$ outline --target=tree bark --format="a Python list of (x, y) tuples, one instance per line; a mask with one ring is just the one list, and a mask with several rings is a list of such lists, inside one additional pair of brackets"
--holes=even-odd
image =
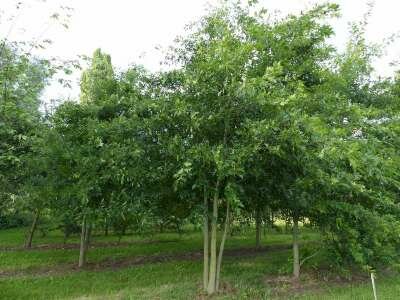
[(78, 267), (80, 268), (84, 267), (86, 263), (87, 245), (88, 230), (87, 225), (87, 219), (85, 215), (83, 218), (81, 235), (80, 250), (79, 260)]
[(122, 229), (122, 236), (125, 236), (126, 235), (126, 231), (127, 225), (126, 227), (125, 223)]
[(230, 215), (230, 207), (229, 202), (227, 202), (226, 217), (225, 223), (224, 230), (219, 251), (218, 259), (217, 263), (216, 278), (216, 291), (220, 290), (219, 289), (219, 283), (221, 266), (224, 248), (225, 243), (229, 229)]
[(217, 181), (216, 188), (213, 201), (213, 213), (211, 223), (211, 229), (210, 256), (209, 279), (207, 290), (207, 293), (210, 295), (215, 293), (216, 289), (216, 274), (217, 254), (216, 256), (217, 250), (217, 227), (218, 209), (219, 187), (219, 178)]
[(204, 249), (203, 250), (203, 284), (204, 290), (207, 290), (209, 271), (209, 220), (208, 201), (206, 192), (206, 188), (204, 188), (204, 213), (203, 234), (203, 239), (204, 237), (203, 245)]
[(32, 247), (32, 243), (34, 234), (37, 227), (37, 224), (40, 216), (40, 212), (41, 211), (37, 210), (34, 216), (34, 217), (30, 230), (29, 230), (25, 244), (25, 248), (28, 249), (29, 249)]
[(299, 233), (298, 222), (299, 221), (297, 216), (294, 216), (293, 219), (293, 275), (296, 280), (299, 279), (300, 274), (300, 270), (299, 251), (299, 244), (298, 237)]
[(267, 229), (270, 228), (272, 229), (275, 228), (274, 225), (274, 214), (273, 212), (269, 207), (268, 212), (268, 220), (269, 221), (265, 222), (264, 229), (264, 235), (265, 237), (267, 233)]
[(63, 244), (65, 245), (69, 236), (66, 232), (64, 233)]
[(104, 227), (104, 235), (107, 236), (109, 235), (109, 222), (107, 217), (105, 217), (104, 222), (105, 222)]
[(256, 244), (256, 248), (259, 249), (261, 245), (261, 216), (259, 208), (257, 208), (256, 211)]
[(287, 221), (286, 219), (285, 224), (285, 233), (290, 233), (290, 230), (289, 223), (291, 221)]
[[(218, 210), (219, 190), (220, 182), (220, 178), (218, 175), (217, 178), (213, 202), (213, 213), (211, 223), (211, 227), (210, 256), (209, 279), (207, 291), (208, 294), (211, 295), (215, 293), (217, 288), (216, 282), (217, 278), (217, 228)], [(223, 147), (225, 147), (227, 142), (227, 137), (228, 125), (229, 121), (225, 118), (224, 132), (223, 139)]]

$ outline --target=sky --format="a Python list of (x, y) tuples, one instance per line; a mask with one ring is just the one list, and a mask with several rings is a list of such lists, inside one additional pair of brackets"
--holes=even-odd
[[(15, 10), (18, 0), (1, 0), (0, 5), (2, 11), (0, 22), (0, 36), (7, 36), (9, 40), (26, 40), (46, 37), (54, 42), (43, 54), (60, 57), (62, 59), (73, 59), (82, 54), (90, 56), (96, 48), (100, 48), (111, 55), (113, 63), (117, 70), (123, 70), (133, 63), (138, 63), (153, 71), (161, 70), (160, 62), (164, 56), (163, 51), (158, 49), (164, 49), (171, 45), (177, 36), (185, 34), (185, 25), (198, 19), (205, 14), (209, 6), (218, 4), (218, 0), (46, 0), (22, 0), (21, 9)], [(400, 0), (376, 0), (367, 29), (367, 39), (371, 42), (379, 42), (392, 34), (400, 32)], [(348, 26), (349, 22), (361, 20), (368, 8), (369, 0), (335, 0), (341, 7), (341, 18), (332, 22), (336, 33), (332, 41), (340, 50), (344, 48), (348, 34)], [(271, 11), (279, 11), (284, 15), (291, 13), (297, 14), (317, 3), (322, 3), (326, 1), (314, 0), (260, 0), (260, 5)], [(66, 89), (54, 83), (43, 93), (44, 102), (54, 98), (77, 98), (79, 93), (78, 83), (80, 75), (77, 71), (71, 78), (74, 84), (72, 89)], [(390, 77), (394, 69), (389, 67), (389, 62), (400, 59), (400, 42), (398, 41), (388, 47), (387, 55), (375, 63), (377, 74)], [(72, 7), (68, 30), (49, 21), (49, 16), (58, 11), (60, 6)], [(12, 22), (7, 18), (15, 16)]]

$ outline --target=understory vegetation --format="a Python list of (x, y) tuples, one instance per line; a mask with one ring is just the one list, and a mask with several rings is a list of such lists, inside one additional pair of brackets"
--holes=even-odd
[[(79, 235), (72, 235), (64, 244), (62, 232), (55, 231), (45, 237), (39, 235), (35, 240), (31, 250), (24, 250), (20, 243), (24, 236), (24, 229), (5, 229), (0, 235), (6, 246), (1, 251), (0, 282), (2, 287), (0, 294), (0, 299), (207, 299), (201, 287), (202, 277), (202, 233), (191, 228), (184, 228), (182, 234), (175, 232), (158, 233), (151, 236), (139, 236), (129, 231), (120, 241), (117, 235), (111, 234), (107, 237), (99, 233), (94, 233), (88, 266), (83, 270), (78, 270), (75, 257), (79, 254)], [(326, 253), (322, 251), (305, 263), (302, 278), (294, 285), (292, 280), (291, 237), (290, 232), (285, 232), (285, 228), (263, 230), (260, 248), (256, 249), (254, 245), (255, 227), (244, 227), (241, 231), (231, 237), (227, 241), (220, 293), (212, 299), (363, 299), (371, 299), (372, 293), (368, 275), (364, 273), (339, 273), (330, 269)], [(379, 299), (395, 299), (399, 292), (400, 280), (396, 273), (386, 271), (376, 278)], [(320, 235), (305, 227), (300, 237), (300, 242), (305, 251), (316, 251)]]
[[(340, 7), (335, 4), (318, 5), (298, 15), (278, 16), (260, 8), (256, 1), (225, 1), (187, 29), (166, 52), (164, 71), (152, 72), (137, 64), (117, 73), (110, 56), (98, 48), (84, 67), (82, 62), (41, 56), (38, 52), (52, 42), (47, 39), (17, 42), (1, 38), (0, 50), (0, 298), (9, 299), (215, 299), (369, 299), (372, 295), (371, 278), (376, 277), (379, 299), (395, 299), (400, 293), (400, 200), (400, 72), (386, 78), (374, 75), (374, 63), (394, 39), (389, 38), (382, 44), (370, 44), (364, 39), (368, 16), (350, 25), (350, 37), (344, 50), (340, 51), (330, 43), (335, 34), (330, 20), (340, 17)], [(49, 109), (42, 98), (43, 89), (55, 79), (68, 87), (67, 77), (76, 69), (82, 69), (79, 99), (65, 101)], [(52, 19), (66, 27), (70, 9), (63, 7)]]

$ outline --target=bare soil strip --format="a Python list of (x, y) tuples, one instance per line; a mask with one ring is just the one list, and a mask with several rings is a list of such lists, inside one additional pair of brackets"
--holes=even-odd
[[(20, 251), (53, 250), (60, 250), (79, 249), (80, 245), (79, 243), (54, 243), (50, 244), (42, 244), (34, 245), (30, 248), (26, 248), (22, 246), (16, 247), (0, 247), (0, 251), (8, 251), (6, 252), (15, 251)], [(148, 241), (143, 241), (121, 242), (116, 241), (106, 242), (95, 242), (91, 243), (90, 248), (98, 248), (117, 247), (121, 247), (139, 244), (148, 244), (167, 243), (171, 243), (180, 241), (178, 240), (146, 240)]]

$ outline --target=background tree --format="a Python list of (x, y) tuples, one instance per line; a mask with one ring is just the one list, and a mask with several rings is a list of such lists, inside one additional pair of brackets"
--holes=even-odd
[(107, 102), (109, 100), (110, 96), (116, 93), (117, 85), (115, 78), (114, 70), (111, 62), (111, 58), (109, 54), (102, 53), (101, 49), (97, 49), (93, 54), (93, 56), (90, 62), (90, 67), (82, 73), (81, 82), (80, 86), (81, 90), (80, 99), (81, 103), (91, 103), (100, 104), (105, 101)]

